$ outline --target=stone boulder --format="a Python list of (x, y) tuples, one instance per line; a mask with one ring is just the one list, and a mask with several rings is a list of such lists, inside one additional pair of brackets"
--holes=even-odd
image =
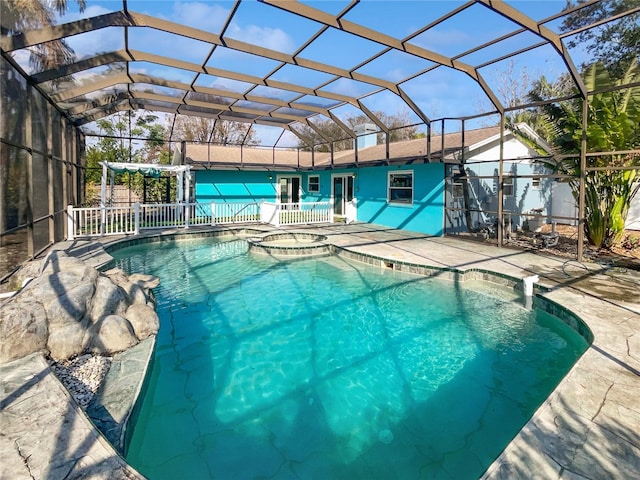
[(63, 251), (54, 250), (41, 260), (30, 262), (21, 269), (22, 275), (35, 276), (24, 288), (0, 306), (0, 362), (7, 362), (38, 351), (46, 351), (54, 360), (61, 361), (89, 351), (98, 353), (111, 354), (128, 349), (139, 341), (157, 333), (159, 322), (155, 309), (155, 303), (151, 289), (160, 283), (157, 277), (140, 274), (129, 276), (117, 268), (101, 273), (78, 258), (70, 257)]
[[(89, 323), (88, 311), (95, 291), (95, 282), (98, 276), (98, 271), (85, 265), (81, 260), (69, 257), (64, 252), (56, 251), (48, 256), (42, 274), (28, 285), (25, 290), (29, 297), (43, 306), (48, 322), (48, 333), (47, 348), (54, 359), (65, 359), (80, 353), (86, 348), (85, 333)], [(15, 299), (19, 304), (24, 295), (20, 295)]]
[(117, 285), (113, 283), (109, 277), (102, 275), (96, 279), (96, 289), (91, 303), (90, 316), (92, 323), (95, 323), (105, 316), (113, 314), (122, 315), (126, 310), (128, 306), (128, 300), (124, 291)]
[(104, 273), (125, 292), (128, 297), (131, 304), (145, 304), (150, 302), (150, 289), (159, 286), (159, 281), (158, 277), (144, 274), (134, 274), (127, 276), (121, 269), (112, 269)]
[(0, 310), (0, 363), (4, 363), (46, 348), (48, 336), (48, 324), (45, 310), (40, 303), (29, 301), (25, 301), (20, 303), (10, 302)]
[(126, 311), (124, 316), (132, 326), (135, 334), (139, 341), (143, 340), (151, 335), (157, 334), (160, 322), (157, 314), (152, 306), (145, 304), (132, 304)]
[(129, 281), (137, 284), (141, 287), (146, 290), (155, 288), (159, 286), (160, 282), (159, 277), (145, 274), (135, 273), (128, 277)]
[(108, 315), (98, 322), (94, 327), (89, 338), (89, 347), (90, 351), (100, 354), (110, 354), (123, 351), (137, 344), (138, 340), (129, 321), (122, 317), (117, 315)]

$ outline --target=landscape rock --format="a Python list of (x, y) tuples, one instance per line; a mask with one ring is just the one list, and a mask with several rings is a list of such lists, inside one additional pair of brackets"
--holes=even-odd
[(103, 272), (103, 274), (107, 276), (115, 285), (121, 286), (128, 282), (129, 282), (129, 278), (123, 270), (117, 268), (113, 268)]
[(0, 363), (4, 363), (30, 354), (38, 351), (46, 349), (48, 336), (48, 326), (46, 314), (43, 306), (35, 302), (25, 301), (20, 303), (12, 302), (0, 309), (0, 353)]
[(47, 345), (51, 357), (55, 360), (61, 360), (73, 357), (81, 353), (85, 350), (87, 343), (86, 336), (87, 321), (81, 322), (68, 322), (60, 324), (49, 323), (49, 333)]
[(141, 340), (157, 333), (159, 322), (155, 309), (155, 303), (151, 288), (159, 284), (159, 278), (143, 274), (128, 276), (118, 268), (102, 273), (77, 258), (68, 256), (64, 251), (57, 250), (48, 254), (45, 259), (29, 262), (20, 269), (21, 277), (34, 278), (15, 295), (4, 302), (0, 308), (0, 363), (5, 363), (38, 351), (46, 351), (54, 361), (62, 361), (87, 352), (99, 353), (107, 355), (125, 350), (136, 344)]
[(92, 323), (97, 322), (105, 316), (113, 314), (122, 315), (125, 311), (128, 305), (125, 293), (119, 286), (113, 283), (109, 277), (103, 276), (98, 276), (96, 283), (96, 288), (91, 305), (90, 316)]
[(55, 250), (46, 256), (41, 269), (43, 274), (49, 274), (61, 272), (66, 272), (84, 276), (87, 275), (95, 277), (99, 273), (95, 269), (87, 265), (81, 260), (77, 258), (68, 256), (64, 251)]
[(127, 295), (131, 304), (147, 304), (147, 296), (142, 287), (136, 283), (127, 282), (120, 287), (123, 288)]
[[(55, 282), (63, 275), (54, 274), (38, 278), (49, 282), (52, 286), (52, 291), (59, 293), (55, 296), (44, 293), (40, 296), (34, 293), (33, 298), (42, 301), (49, 324), (49, 337), (47, 345), (51, 355), (54, 359), (63, 359), (81, 353), (86, 345), (84, 340), (87, 327), (89, 323), (89, 318), (86, 314), (95, 288), (93, 283), (80, 283), (69, 289), (56, 287), (63, 284)], [(41, 285), (42, 281), (37, 283)]]
[(150, 299), (149, 289), (159, 286), (159, 278), (154, 276), (143, 274), (134, 274), (127, 276), (121, 269), (112, 269), (105, 272), (108, 277), (125, 292), (129, 299), (130, 303), (148, 303)]
[(100, 354), (114, 353), (123, 351), (133, 346), (138, 343), (133, 328), (127, 319), (117, 315), (108, 315), (98, 322), (94, 331), (90, 339), (90, 348), (92, 352)]
[(69, 289), (59, 289), (53, 288), (57, 295), (38, 295), (37, 292), (33, 292), (33, 298), (44, 305), (50, 323), (62, 324), (80, 322), (88, 311), (91, 300), (95, 291), (95, 287), (93, 283), (80, 283)]
[(158, 287), (160, 283), (159, 277), (151, 275), (135, 273), (128, 277), (129, 281), (135, 283), (139, 285), (144, 289), (152, 289)]
[(157, 333), (160, 325), (159, 319), (157, 314), (152, 306), (145, 304), (132, 304), (127, 310), (124, 316), (130, 323), (138, 340), (142, 340)]

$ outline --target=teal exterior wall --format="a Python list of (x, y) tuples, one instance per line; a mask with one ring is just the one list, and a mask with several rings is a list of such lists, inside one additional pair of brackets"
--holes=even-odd
[[(327, 202), (331, 200), (331, 179), (329, 171), (315, 171), (311, 172), (305, 172), (301, 173), (302, 179), (303, 200), (309, 202)], [(309, 176), (319, 176), (319, 192), (308, 192), (308, 180)]]
[[(272, 202), (276, 200), (275, 174), (264, 171), (207, 170), (195, 172), (195, 201), (199, 203), (218, 202), (259, 202), (263, 200)], [(273, 175), (273, 180), (269, 180), (269, 175)]]
[[(403, 165), (401, 169), (397, 166), (359, 168), (356, 179), (355, 188), (358, 201), (357, 220), (407, 230), (438, 236), (443, 234), (445, 190), (444, 173), (444, 164), (435, 164)], [(388, 172), (404, 172), (413, 170), (413, 205), (395, 205), (387, 203)]]
[[(219, 170), (195, 171), (195, 201), (200, 203), (215, 202), (245, 202), (276, 201), (277, 176), (282, 175), (297, 175), (301, 177), (302, 201), (311, 202), (330, 201), (331, 197), (332, 175), (355, 174), (354, 193), (357, 199), (357, 221), (366, 222), (438, 236), (443, 235), (444, 209), (444, 164), (421, 164), (409, 166), (383, 166), (307, 172), (282, 172)], [(388, 175), (389, 171), (413, 171), (414, 188), (412, 205), (396, 205), (387, 203)], [(319, 192), (308, 192), (308, 179), (310, 175), (319, 177)]]
[[(277, 180), (278, 175), (295, 175), (301, 177), (302, 201), (317, 202), (329, 201), (331, 196), (331, 181), (329, 172), (306, 172), (302, 173), (294, 172), (243, 171), (227, 170), (207, 170), (205, 171), (195, 171), (195, 201), (199, 203), (216, 202), (259, 202), (263, 200), (270, 202), (276, 202)], [(308, 176), (320, 176), (319, 192), (308, 192)]]

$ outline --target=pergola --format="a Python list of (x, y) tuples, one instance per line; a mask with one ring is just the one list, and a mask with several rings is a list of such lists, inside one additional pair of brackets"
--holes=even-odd
[(107, 180), (110, 179), (110, 188), (113, 188), (115, 173), (140, 173), (146, 176), (157, 178), (164, 172), (175, 175), (177, 180), (176, 203), (189, 204), (190, 185), (191, 179), (190, 166), (186, 165), (173, 165), (151, 164), (112, 162), (101, 162), (102, 168), (100, 205), (102, 209), (111, 203), (107, 198)]

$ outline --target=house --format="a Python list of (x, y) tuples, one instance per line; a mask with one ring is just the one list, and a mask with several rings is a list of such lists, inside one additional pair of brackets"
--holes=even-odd
[[(353, 149), (334, 152), (312, 152), (295, 149), (271, 149), (186, 143), (185, 156), (195, 175), (193, 197), (197, 203), (220, 202), (272, 202), (282, 205), (294, 205), (312, 202), (330, 202), (335, 216), (344, 220), (374, 223), (436, 236), (467, 231), (467, 218), (463, 210), (467, 201), (471, 214), (472, 229), (495, 220), (497, 213), (498, 172), (500, 153), (500, 127), (487, 127), (468, 131), (432, 136), (430, 143), (425, 137), (382, 145), (373, 141), (377, 136), (365, 130)], [(512, 229), (536, 227), (535, 222), (576, 224), (577, 210), (569, 185), (544, 176), (550, 172), (534, 159), (540, 155), (510, 132), (505, 130), (503, 152), (503, 178), (504, 214)], [(628, 224), (640, 226), (640, 208), (634, 207), (635, 216), (629, 219)], [(463, 159), (466, 178), (461, 175), (460, 166)], [(464, 194), (464, 182), (468, 185), (468, 199)], [(229, 168), (230, 163), (237, 164), (237, 168)]]
[[(526, 229), (535, 230), (545, 223), (555, 222), (576, 225), (577, 211), (569, 184), (546, 177), (553, 173), (539, 161), (540, 155), (536, 150), (522, 142), (513, 132), (506, 130), (504, 134), (502, 171), (503, 177), (503, 214), (505, 223), (512, 229)], [(498, 214), (498, 188), (500, 148), (500, 135), (499, 131), (466, 147), (464, 151), (464, 176), (460, 170), (460, 152), (445, 157), (445, 162), (449, 164), (447, 207), (445, 222), (447, 233), (460, 233), (467, 230), (465, 215), (465, 201), (471, 211), (472, 228), (493, 224)], [(518, 126), (550, 152), (550, 147), (526, 125), (522, 124)], [(465, 181), (468, 186), (466, 200), (464, 192)]]

